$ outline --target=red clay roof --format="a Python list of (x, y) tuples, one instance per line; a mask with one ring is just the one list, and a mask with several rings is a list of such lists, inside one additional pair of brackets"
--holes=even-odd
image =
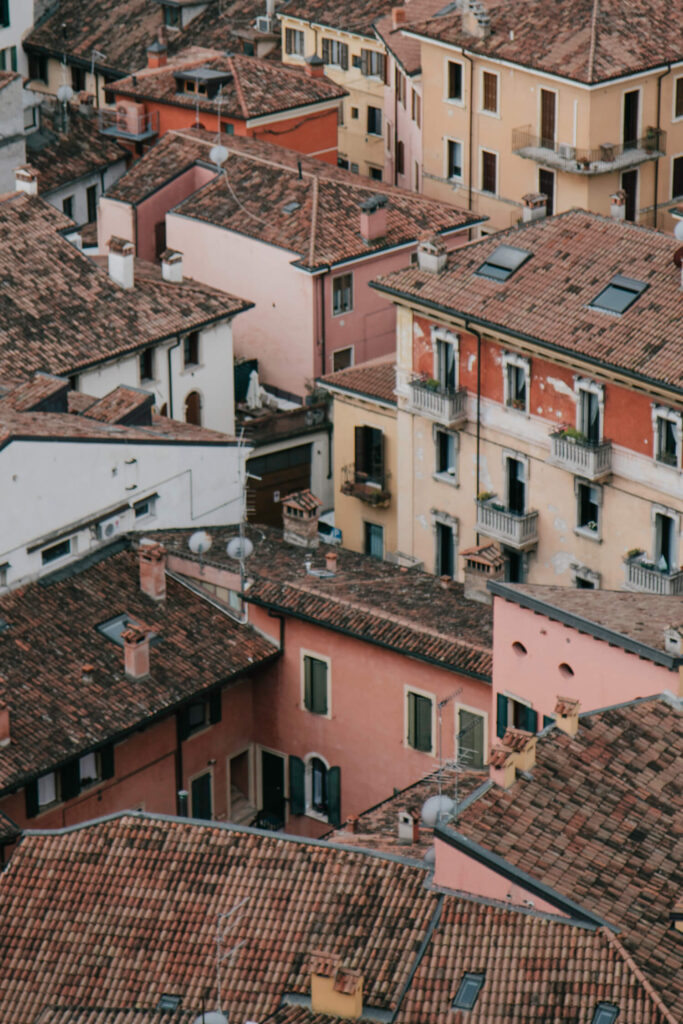
[(421, 69), (421, 40), (403, 34), (404, 29), (409, 29), (412, 23), (419, 24), (432, 17), (445, 7), (443, 0), (407, 0), (401, 9), (405, 12), (405, 21), (394, 30), (391, 12), (386, 13), (374, 23), (375, 32), (408, 75), (418, 74)]
[(319, 25), (358, 35), (367, 36), (374, 40), (373, 24), (376, 19), (389, 11), (393, 5), (389, 0), (307, 0), (303, 2), (292, 1), (281, 12), (283, 16), (295, 18), (314, 25)]
[(396, 406), (396, 396), (395, 392), (396, 382), (395, 365), (393, 359), (386, 361), (375, 361), (351, 367), (327, 375), (317, 379), (320, 385), (364, 397), (377, 399)]
[[(494, 327), (618, 370), (683, 390), (683, 295), (680, 270), (672, 262), (677, 243), (670, 235), (578, 210), (572, 211), (493, 235), (449, 253), (447, 269), (436, 275), (412, 266), (377, 279), (373, 286), (392, 295), (404, 297), (434, 309), (467, 316), (477, 323)], [(617, 274), (640, 281), (648, 287), (621, 316), (589, 306)], [(476, 274), (497, 247), (504, 244), (527, 251), (532, 255), (504, 282)]]

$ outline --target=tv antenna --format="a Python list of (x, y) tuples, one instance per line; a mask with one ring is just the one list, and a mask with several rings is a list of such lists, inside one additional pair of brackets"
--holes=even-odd
[(244, 913), (233, 919), (234, 914), (249, 902), (252, 897), (248, 896), (226, 912), (217, 914), (216, 939), (216, 974), (217, 996), (217, 1011), (222, 1014), (221, 965), (232, 958), (239, 949), (246, 944), (246, 938), (227, 949), (225, 943), (234, 927), (243, 919)]
[(438, 702), (437, 706), (438, 720), (438, 748), (437, 752), (438, 762), (438, 796), (441, 797), (442, 793), (442, 777), (444, 765), (444, 761), (442, 751), (442, 715), (445, 707), (462, 694), (462, 687), (460, 687), (446, 698)]

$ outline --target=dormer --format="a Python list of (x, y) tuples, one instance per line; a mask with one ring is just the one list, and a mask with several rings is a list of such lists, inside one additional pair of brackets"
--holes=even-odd
[(174, 71), (174, 76), (177, 92), (205, 97), (209, 100), (215, 99), (221, 89), (233, 80), (233, 74), (229, 71), (203, 67)]

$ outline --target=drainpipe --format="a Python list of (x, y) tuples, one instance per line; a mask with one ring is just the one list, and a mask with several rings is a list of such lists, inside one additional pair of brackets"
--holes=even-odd
[[(175, 769), (176, 814), (183, 817), (183, 809), (181, 805), (181, 798), (180, 793), (184, 791), (183, 780), (183, 765), (182, 748), (181, 725), (181, 713), (179, 710), (176, 714), (176, 736)], [(185, 807), (185, 814), (187, 813)]]
[[(398, 144), (398, 102), (396, 84), (396, 80), (398, 69), (398, 63), (394, 60), (394, 185), (398, 187), (398, 171), (397, 166)], [(407, 79), (406, 81), (406, 91), (407, 89)]]
[(469, 62), (470, 71), (469, 80), (469, 101), (468, 105), (469, 111), (468, 132), (468, 210), (472, 211), (472, 199), (473, 195), (472, 178), (472, 157), (473, 135), (473, 60), (462, 51), (461, 56)]
[(320, 275), (321, 309), (320, 319), (321, 341), (322, 376), (326, 374), (326, 340), (325, 336), (326, 330), (325, 305), (325, 273)]
[[(480, 453), (481, 439), (480, 435), (481, 417), (481, 368), (482, 346), (481, 332), (471, 327), (470, 323), (466, 319), (465, 324), (465, 330), (477, 337), (477, 389), (476, 412), (476, 473), (475, 496), (477, 500), (480, 492)], [(475, 538), (477, 546), (481, 540), (478, 531)]]
[(169, 418), (173, 418), (173, 392), (172, 377), (171, 354), (172, 351), (180, 346), (181, 342), (181, 336), (178, 334), (176, 342), (167, 349), (168, 382), (168, 410)]
[[(671, 70), (671, 63), (669, 62), (666, 71), (657, 77), (657, 106), (656, 125), (658, 132), (661, 130), (661, 85), (663, 78), (670, 74)], [(658, 190), (659, 168), (660, 157), (656, 158), (654, 170), (654, 208), (653, 227), (657, 228), (658, 202)]]

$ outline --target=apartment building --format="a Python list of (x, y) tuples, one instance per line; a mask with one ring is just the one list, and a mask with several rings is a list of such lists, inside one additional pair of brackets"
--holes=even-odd
[(499, 543), (506, 560), (508, 580), (677, 594), (683, 592), (681, 517), (683, 513), (681, 347), (683, 292), (675, 238), (621, 221), (575, 210), (479, 241), (448, 255), (436, 245), (422, 245), (417, 265), (373, 283), (397, 305), (398, 482), (398, 546), (401, 553), (417, 559), (438, 574), (461, 578), (458, 553), (486, 537)]
[(577, 207), (608, 214), (611, 193), (625, 191), (627, 219), (669, 229), (668, 205), (683, 194), (683, 51), (676, 16), (661, 0), (647, 0), (636, 9), (624, 0), (616, 0), (597, 6), (590, 0), (563, 0), (550, 6), (543, 1), (484, 4), (471, 0), (445, 14), (406, 26), (405, 34), (421, 43), (423, 127), (423, 192), (488, 215), (496, 230), (514, 226), (521, 215), (522, 197), (530, 192), (546, 194), (549, 214)]

